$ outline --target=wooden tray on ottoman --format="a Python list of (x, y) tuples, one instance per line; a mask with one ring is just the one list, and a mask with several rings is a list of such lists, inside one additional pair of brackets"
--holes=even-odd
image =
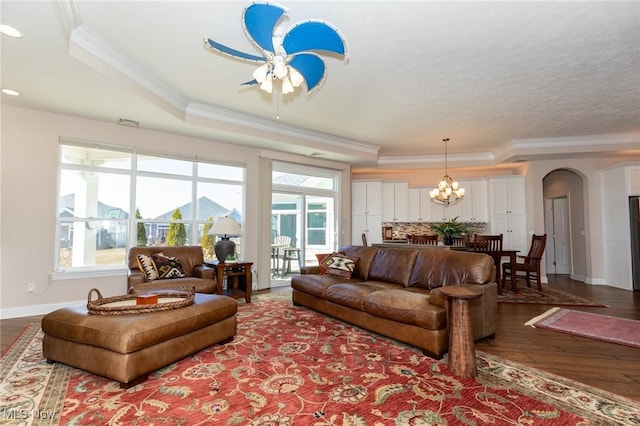
[[(190, 291), (183, 291), (163, 292), (159, 294), (145, 295), (128, 294), (126, 295), (103, 298), (99, 290), (94, 288), (89, 291), (88, 298), (87, 307), (89, 314), (100, 315), (120, 315), (145, 313), (169, 310), (185, 307), (194, 303), (195, 288)], [(97, 296), (97, 299), (93, 299), (94, 292)], [(156, 300), (154, 304), (148, 302)]]

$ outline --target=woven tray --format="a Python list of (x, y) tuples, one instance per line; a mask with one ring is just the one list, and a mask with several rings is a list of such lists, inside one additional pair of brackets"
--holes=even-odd
[[(195, 292), (195, 288), (190, 291), (177, 291), (163, 292), (158, 295), (158, 303), (154, 304), (136, 304), (136, 294), (130, 294), (103, 298), (99, 290), (94, 288), (89, 291), (88, 298), (87, 307), (89, 314), (100, 315), (120, 315), (144, 313), (163, 311), (185, 307), (194, 303)], [(92, 299), (95, 292), (97, 299)]]

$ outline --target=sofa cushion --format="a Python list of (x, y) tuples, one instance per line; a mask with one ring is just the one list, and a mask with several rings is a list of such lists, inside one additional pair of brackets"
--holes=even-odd
[(333, 253), (323, 259), (321, 265), (324, 268), (325, 274), (335, 275), (348, 278), (351, 278), (358, 259), (357, 257), (353, 258), (339, 253)]
[(425, 293), (418, 293), (409, 291), (402, 289), (389, 289), (369, 293), (364, 300), (364, 310), (368, 313), (380, 317), (403, 323), (415, 325), (424, 328), (434, 330), (439, 330), (445, 328), (447, 323), (446, 318), (446, 310), (438, 306), (429, 303), (429, 295)]
[(372, 293), (387, 289), (397, 287), (391, 284), (375, 282), (360, 282), (358, 283), (341, 283), (333, 285), (327, 288), (325, 292), (325, 299), (340, 305), (349, 307), (357, 310), (364, 311), (364, 299)]
[(291, 282), (291, 287), (299, 291), (318, 297), (324, 298), (325, 291), (328, 287), (339, 283), (350, 282), (358, 282), (354, 279), (349, 280), (349, 279), (342, 277), (333, 275), (311, 274), (305, 274), (303, 275), (297, 275), (292, 277)]
[(353, 276), (367, 281), (370, 268), (378, 249), (376, 247), (354, 246), (341, 247), (341, 252), (343, 252), (350, 257), (357, 257), (358, 261)]
[(445, 285), (461, 284), (465, 283), (474, 284), (482, 284), (490, 282), (493, 278), (493, 261), (490, 256), (480, 253), (463, 252), (452, 250), (443, 250), (425, 249), (418, 252), (408, 286), (431, 289)]
[(145, 275), (147, 281), (151, 281), (159, 279), (159, 275), (154, 261), (151, 255), (140, 254), (136, 255), (136, 259), (138, 267)]
[(378, 248), (370, 268), (367, 280), (383, 281), (400, 285), (405, 287), (409, 286), (409, 281), (416, 258), (418, 254), (418, 250), (400, 249)]
[(183, 268), (179, 259), (175, 257), (167, 256), (161, 253), (150, 256), (153, 260), (159, 279), (167, 279), (180, 278), (185, 277)]

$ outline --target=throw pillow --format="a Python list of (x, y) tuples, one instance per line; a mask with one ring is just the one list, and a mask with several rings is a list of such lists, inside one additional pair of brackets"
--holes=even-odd
[(320, 273), (323, 274), (327, 273), (326, 272), (326, 268), (323, 264), (324, 259), (331, 255), (330, 253), (319, 254), (319, 253), (315, 255), (317, 259)]
[(146, 277), (146, 281), (150, 281), (159, 279), (159, 275), (154, 262), (151, 255), (137, 254), (137, 263), (140, 270), (144, 273)]
[(184, 270), (178, 258), (174, 257), (167, 256), (161, 253), (152, 255), (153, 262), (154, 262), (160, 279), (168, 279), (185, 277)]
[(335, 275), (343, 277), (350, 278), (355, 268), (358, 258), (352, 258), (340, 253), (333, 253), (323, 259), (322, 264), (326, 269), (326, 274)]

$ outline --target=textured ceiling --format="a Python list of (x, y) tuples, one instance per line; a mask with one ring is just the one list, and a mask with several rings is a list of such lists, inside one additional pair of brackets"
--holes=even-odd
[(640, 131), (640, 2), (519, 2), (293, 1), (279, 3), (290, 9), (287, 26), (306, 19), (322, 19), (338, 27), (348, 42), (349, 62), (327, 57), (328, 79), (313, 96), (299, 90), (291, 95), (270, 94), (239, 84), (250, 79), (256, 66), (211, 52), (203, 47), (204, 36), (243, 51), (258, 54), (243, 34), (240, 17), (247, 2), (229, 1), (167, 2), (91, 1), (29, 2), (1, 1), (2, 23), (14, 25), (25, 34), (20, 40), (2, 36), (2, 86), (22, 91), (23, 97), (1, 96), (4, 103), (114, 122), (121, 117), (139, 121), (141, 127), (343, 161), (360, 166), (442, 166), (443, 137), (449, 137), (450, 162), (460, 165), (491, 165), (558, 154), (558, 147), (578, 156), (638, 148)]

